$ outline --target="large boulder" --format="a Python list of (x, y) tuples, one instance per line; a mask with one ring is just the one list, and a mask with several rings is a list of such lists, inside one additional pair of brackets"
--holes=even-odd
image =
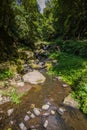
[(67, 97), (66, 96), (63, 102), (63, 104), (70, 106), (74, 108), (78, 108), (79, 106), (78, 102), (73, 98), (72, 97), (70, 93)]
[(32, 84), (36, 84), (43, 83), (46, 79), (39, 71), (35, 70), (33, 71), (28, 73), (23, 76), (24, 83), (25, 82), (27, 82)]

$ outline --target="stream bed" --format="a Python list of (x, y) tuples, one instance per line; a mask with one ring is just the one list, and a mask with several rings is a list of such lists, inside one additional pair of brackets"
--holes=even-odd
[[(32, 86), (30, 90), (27, 93), (27, 94), (22, 97), (21, 102), (17, 105), (16, 105), (11, 102), (0, 105), (0, 130), (87, 130), (87, 116), (85, 115), (79, 110), (69, 106), (66, 106), (62, 103), (64, 99), (71, 91), (70, 87), (62, 87), (63, 82), (58, 80), (56, 77), (50, 76), (49, 76), (45, 74), (46, 78), (46, 79), (45, 83), (37, 85), (31, 85)], [(35, 107), (40, 109), (41, 114), (38, 116), (35, 115), (32, 117), (28, 114), (32, 113), (33, 115), (33, 108)], [(42, 105), (49, 103), (49, 107), (50, 106), (48, 110), (42, 110)], [(12, 108), (13, 112), (8, 116), (8, 110), (11, 110)], [(61, 109), (60, 108), (62, 108), (63, 112), (62, 111), (58, 111)], [(30, 86), (30, 84), (28, 85)], [(50, 113), (51, 111), (51, 115)], [(48, 116), (47, 114), (48, 112)], [(26, 87), (26, 84), (25, 85)]]

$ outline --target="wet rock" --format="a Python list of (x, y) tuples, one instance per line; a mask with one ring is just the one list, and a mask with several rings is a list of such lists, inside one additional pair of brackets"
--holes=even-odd
[(62, 84), (63, 87), (68, 87), (68, 85), (66, 84)]
[(14, 121), (11, 120), (10, 123), (12, 126), (14, 123)]
[(30, 72), (24, 75), (23, 78), (24, 82), (28, 82), (32, 84), (33, 84), (43, 83), (46, 79), (39, 71), (34, 70), (33, 72)]
[(19, 82), (18, 81), (17, 86), (22, 87), (24, 86), (24, 82)]
[(49, 105), (47, 104), (46, 104), (42, 106), (43, 111), (44, 110), (48, 110), (49, 109)]
[(28, 121), (30, 118), (27, 114), (24, 118), (24, 121)]
[(51, 106), (51, 103), (49, 102), (47, 102), (47, 105)]
[(19, 126), (21, 130), (27, 130), (26, 125), (25, 127), (24, 123), (20, 123)]
[(30, 116), (31, 118), (35, 118), (35, 115), (32, 113)]
[(2, 117), (0, 117), (0, 120), (2, 120)]
[(33, 110), (35, 115), (38, 116), (40, 115), (40, 110), (38, 108), (34, 108)]
[(37, 130), (34, 128), (36, 127), (32, 125), (31, 127), (30, 125), (30, 130)]
[(66, 110), (64, 110), (66, 109), (61, 107), (57, 110), (60, 115), (63, 115)]
[(10, 115), (11, 117), (12, 112), (13, 114), (14, 109), (12, 109), (14, 108), (10, 109), (7, 111), (9, 117)]
[(50, 115), (55, 115), (55, 111), (53, 110), (52, 109), (50, 113), (52, 114)]
[(63, 77), (60, 76), (56, 77), (58, 80), (61, 80), (62, 78)]
[(47, 128), (48, 124), (48, 120), (45, 121), (43, 126), (45, 127), (43, 128)]
[(47, 112), (45, 113), (43, 113), (42, 116), (49, 116), (51, 114)]
[(31, 115), (32, 114), (29, 110), (27, 113), (27, 114)]
[(71, 94), (70, 94), (66, 97), (65, 98), (63, 102), (63, 104), (70, 106), (74, 108), (78, 108), (79, 106), (79, 105), (77, 101), (74, 101), (76, 100), (72, 98)]
[(4, 111), (0, 110), (0, 114), (4, 113)]

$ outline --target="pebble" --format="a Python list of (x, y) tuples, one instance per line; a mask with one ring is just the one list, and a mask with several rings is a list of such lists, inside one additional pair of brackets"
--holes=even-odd
[(47, 128), (48, 124), (48, 120), (45, 121), (43, 126), (45, 127), (43, 128)]
[(61, 115), (63, 115), (66, 110), (64, 110), (66, 109), (61, 107), (58, 109), (58, 113)]
[(31, 118), (35, 118), (35, 115), (32, 113), (30, 116)]
[(51, 106), (51, 103), (49, 102), (47, 102), (47, 105)]
[(10, 124), (13, 125), (14, 123), (14, 121), (10, 121)]
[(0, 117), (0, 120), (2, 120), (2, 117)]
[(42, 116), (49, 116), (51, 114), (49, 113), (43, 113)]
[(33, 130), (37, 130), (34, 128), (36, 127), (32, 125), (31, 127), (30, 125), (30, 129)]
[(25, 86), (24, 85), (24, 82), (18, 82), (17, 85), (21, 87)]
[(68, 87), (68, 85), (66, 84), (62, 84), (63, 87)]
[(51, 110), (51, 115), (55, 115), (55, 111)]
[(14, 109), (12, 109), (14, 108), (10, 109), (7, 111), (9, 117), (10, 115), (11, 117), (12, 112), (13, 114)]
[(24, 118), (24, 121), (28, 121), (30, 118), (27, 114)]
[(28, 114), (30, 114), (28, 115), (32, 114), (29, 110), (27, 113)]
[(42, 106), (43, 111), (44, 110), (48, 110), (49, 109), (49, 105), (47, 104), (46, 104)]
[(35, 115), (38, 116), (40, 115), (40, 112), (38, 108), (34, 108), (33, 110)]
[(27, 130), (27, 129), (24, 124), (25, 123), (20, 123), (19, 126), (21, 130)]

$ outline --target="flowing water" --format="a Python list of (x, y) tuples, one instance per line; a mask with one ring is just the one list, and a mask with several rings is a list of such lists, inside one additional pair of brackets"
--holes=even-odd
[[(22, 99), (20, 104), (16, 105), (14, 104), (10, 102), (11, 103), (7, 103), (0, 106), (0, 112), (3, 111), (1, 114), (2, 119), (0, 119), (0, 130), (20, 130), (19, 125), (22, 121), (24, 123), (27, 128), (27, 130), (30, 130), (30, 126), (35, 126), (36, 130), (73, 130), (87, 130), (87, 116), (83, 114), (77, 109), (72, 108), (68, 106), (64, 106), (62, 103), (64, 99), (69, 93), (71, 91), (70, 88), (70, 87), (63, 88), (62, 86), (62, 82), (60, 81), (58, 81), (58, 79), (52, 76), (47, 76), (46, 74), (46, 78), (47, 78), (45, 83), (41, 85), (33, 85), (32, 87)], [(49, 124), (47, 128), (45, 128), (43, 127), (43, 123), (45, 119), (45, 118), (39, 117), (37, 117), (26, 122), (25, 123), (24, 118), (27, 112), (30, 111), (32, 112), (31, 104), (35, 104), (35, 107), (39, 108), (43, 107), (41, 106), (47, 102), (47, 101), (51, 101), (52, 103), (52, 107), (55, 107), (56, 109), (56, 113), (53, 117), (51, 114), (48, 118), (47, 116), (46, 118), (49, 122)], [(62, 115), (59, 114), (57, 110), (61, 106), (67, 111)], [(14, 111), (11, 116), (8, 116), (7, 113), (8, 109), (12, 109), (10, 108), (14, 108)], [(13, 121), (13, 123), (10, 122)], [(33, 127), (32, 130), (34, 130)], [(12, 129), (7, 129), (10, 128)]]

